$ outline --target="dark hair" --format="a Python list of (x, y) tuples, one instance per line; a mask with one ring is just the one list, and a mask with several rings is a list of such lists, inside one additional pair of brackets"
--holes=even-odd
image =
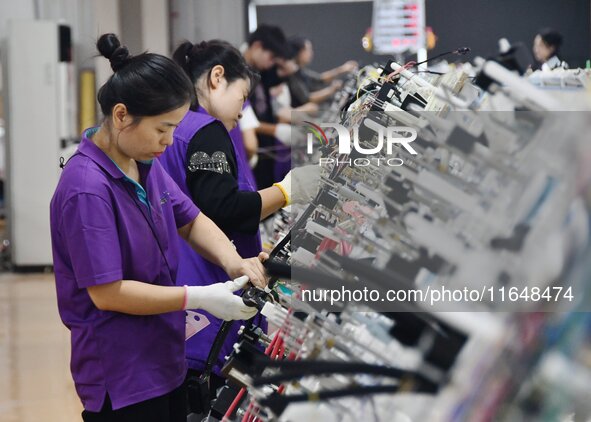
[(259, 41), (262, 45), (263, 49), (272, 51), (274, 55), (284, 58), (289, 51), (286, 38), (280, 27), (269, 25), (264, 25), (264, 24), (257, 27), (257, 29), (248, 36), (248, 45), (251, 46), (254, 42)]
[(109, 33), (101, 36), (97, 42), (97, 48), (101, 55), (109, 60), (114, 73), (99, 90), (97, 98), (104, 116), (109, 116), (114, 106), (118, 103), (124, 104), (132, 116), (138, 117), (159, 115), (176, 109), (189, 102), (193, 102), (195, 97), (194, 88), (190, 80), (179, 66), (170, 59), (159, 54), (143, 53), (136, 56), (130, 55), (128, 49), (122, 45), (115, 34)]
[(289, 38), (288, 43), (290, 47), (294, 50), (295, 55), (299, 54), (305, 47), (306, 46), (306, 42), (310, 42), (311, 41), (307, 38), (302, 36), (293, 36)]
[(251, 92), (259, 81), (259, 74), (249, 67), (241, 54), (237, 49), (227, 42), (219, 40), (209, 40), (195, 45), (188, 41), (183, 42), (173, 53), (173, 60), (181, 66), (194, 85), (205, 73), (209, 77), (214, 66), (221, 65), (224, 69), (224, 77), (230, 83), (240, 79), (245, 79), (249, 81)]
[(554, 47), (554, 54), (557, 55), (562, 45), (563, 41), (563, 36), (557, 31), (551, 28), (545, 28), (538, 32), (542, 40), (548, 47)]

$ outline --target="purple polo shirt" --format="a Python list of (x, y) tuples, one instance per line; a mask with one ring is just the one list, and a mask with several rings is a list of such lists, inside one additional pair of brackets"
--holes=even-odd
[(182, 311), (157, 315), (137, 316), (98, 310), (90, 299), (86, 287), (127, 279), (165, 286), (175, 286), (178, 258), (177, 228), (184, 226), (196, 218), (200, 210), (181, 191), (156, 160), (149, 164), (138, 163), (141, 185), (132, 183), (106, 154), (101, 151), (87, 136), (92, 136), (93, 129), (85, 132), (78, 150), (65, 167), (51, 202), (50, 213), (53, 255), (59, 313), (62, 320), (71, 332), (71, 369), (78, 394), (86, 410), (97, 412), (101, 409), (107, 393), (110, 397), (114, 410), (168, 393), (182, 384), (186, 374), (185, 351), (185, 317)]

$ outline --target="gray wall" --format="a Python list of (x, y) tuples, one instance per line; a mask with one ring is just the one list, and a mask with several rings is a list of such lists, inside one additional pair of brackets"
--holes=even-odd
[[(488, 56), (497, 52), (497, 40), (503, 36), (514, 42), (523, 41), (529, 53), (535, 33), (542, 27), (553, 26), (564, 34), (565, 41), (563, 56), (572, 66), (584, 66), (586, 59), (591, 57), (590, 27), (591, 11), (590, 0), (426, 0), (427, 23), (439, 37), (436, 49), (430, 52), (430, 56), (462, 46), (471, 46), (474, 55)], [(382, 61), (386, 58), (366, 53), (361, 46), (361, 37), (371, 25), (372, 2), (367, 2), (273, 6), (257, 6), (258, 23), (268, 23), (282, 26), (288, 35), (299, 34), (308, 36), (314, 42), (316, 57), (311, 67), (321, 71), (335, 66), (348, 59), (355, 59), (364, 64), (374, 61)], [(524, 59), (530, 62), (534, 59), (526, 53)]]
[(589, 0), (454, 0), (452, 8), (450, 0), (427, 0), (427, 24), (432, 26), (439, 35), (439, 44), (435, 51), (447, 51), (458, 46), (468, 45), (478, 54), (482, 56), (493, 54), (496, 50), (496, 43), (499, 38), (506, 37), (512, 42), (524, 42), (530, 51), (533, 39), (539, 29), (548, 26), (553, 27), (562, 33), (564, 38), (563, 58), (570, 63), (571, 67), (584, 66), (585, 60), (591, 58), (590, 27), (591, 13)]
[(171, 52), (183, 41), (188, 40), (195, 42), (217, 38), (223, 39), (237, 46), (244, 42), (244, 37), (247, 30), (244, 19), (245, 13), (243, 0), (170, 0), (171, 10)]
[(351, 58), (366, 64), (376, 60), (381, 61), (385, 59), (365, 52), (361, 45), (361, 39), (366, 31), (371, 26), (372, 10), (372, 2), (352, 2), (348, 3), (311, 4), (276, 6), (257, 6), (257, 18), (258, 24), (273, 24), (282, 27), (287, 35), (302, 35), (311, 39), (313, 43), (315, 52), (315, 58), (311, 66), (315, 70), (322, 71), (336, 66)]

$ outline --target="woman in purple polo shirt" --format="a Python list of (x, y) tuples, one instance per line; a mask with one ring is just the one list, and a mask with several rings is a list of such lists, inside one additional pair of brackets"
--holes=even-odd
[[(82, 414), (84, 421), (113, 421), (178, 422), (186, 420), (186, 393), (183, 385), (186, 375), (185, 344), (185, 309), (202, 309), (224, 320), (251, 318), (257, 311), (244, 305), (233, 293), (244, 286), (248, 279), (255, 285), (265, 285), (262, 256), (242, 260), (225, 234), (193, 204), (155, 160), (173, 141), (172, 133), (182, 120), (193, 98), (191, 82), (173, 61), (161, 55), (151, 54), (130, 55), (113, 34), (105, 34), (96, 44), (101, 54), (110, 60), (114, 73), (98, 92), (98, 101), (105, 117), (102, 126), (85, 131), (79, 149), (66, 165), (51, 203), (51, 229), (59, 313), (72, 335), (71, 368), (77, 391), (85, 408)], [(213, 263), (223, 268), (228, 278), (241, 277), (237, 280), (197, 287), (197, 280), (178, 277), (178, 234)]]
[[(289, 174), (282, 182), (257, 192), (256, 185), (245, 156), (241, 151), (240, 138), (232, 137), (228, 132), (236, 127), (245, 101), (259, 76), (248, 67), (239, 51), (226, 42), (215, 40), (196, 44), (185, 42), (175, 51), (173, 58), (185, 71), (195, 86), (199, 105), (187, 113), (174, 133), (175, 144), (159, 159), (163, 166), (186, 194), (191, 196), (195, 204), (223, 230), (233, 242), (242, 257), (254, 257), (261, 252), (261, 243), (258, 229), (260, 221), (289, 203), (310, 201), (317, 190), (317, 166), (304, 172), (311, 181), (309, 190), (299, 191), (294, 199), (291, 190), (291, 178), (301, 180), (303, 173), (298, 168)], [(194, 324), (197, 317), (201, 329), (187, 340), (187, 357), (190, 374), (197, 375), (203, 371), (210, 349), (222, 323), (220, 319), (205, 312), (188, 314), (188, 325)], [(185, 245), (180, 245), (181, 250), (179, 268), (180, 280), (193, 280), (196, 285), (206, 285), (228, 278), (225, 269), (205, 260)], [(220, 353), (210, 382), (214, 388), (223, 381), (218, 375), (224, 357), (230, 353), (240, 322), (230, 332)]]

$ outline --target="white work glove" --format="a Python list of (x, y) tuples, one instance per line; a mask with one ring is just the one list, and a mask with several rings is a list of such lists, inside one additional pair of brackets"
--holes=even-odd
[(292, 169), (285, 177), (282, 181), (274, 184), (282, 191), (286, 201), (285, 206), (293, 204), (301, 204), (310, 203), (317, 195), (320, 185), (321, 166), (317, 165), (309, 165)]
[(236, 279), (227, 281), (223, 283), (217, 283), (207, 286), (185, 286), (187, 295), (185, 309), (203, 309), (216, 317), (226, 321), (233, 320), (248, 320), (258, 313), (256, 308), (247, 306), (243, 303), (242, 298), (233, 294), (235, 292), (245, 287), (249, 280), (248, 276), (243, 276)]
[(242, 116), (239, 121), (239, 126), (241, 131), (245, 131), (251, 129), (255, 129), (260, 126), (260, 122), (257, 117), (251, 105), (246, 106), (248, 107), (243, 108), (242, 112)]
[(259, 159), (259, 157), (257, 153), (256, 153), (252, 155), (252, 156), (249, 160), (249, 165), (251, 169), (253, 169), (257, 166)]
[(275, 125), (275, 130), (274, 135), (279, 141), (285, 145), (290, 146), (292, 145), (292, 129), (290, 124), (283, 123), (279, 123)]

